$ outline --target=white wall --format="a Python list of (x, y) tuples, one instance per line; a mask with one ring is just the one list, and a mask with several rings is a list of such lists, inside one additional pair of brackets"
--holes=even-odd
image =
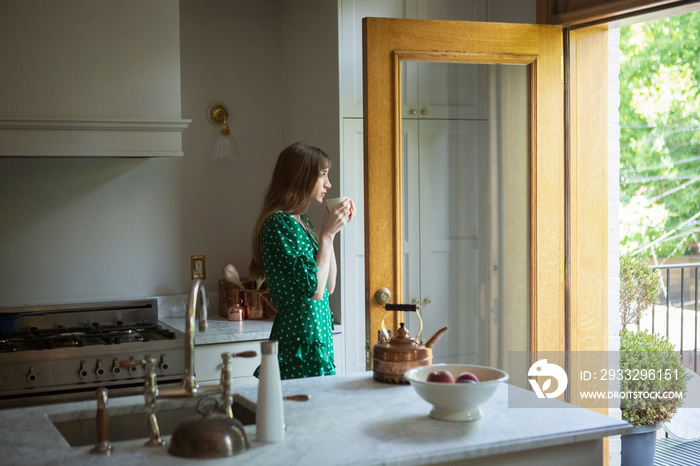
[[(327, 197), (340, 197), (340, 129), (338, 123), (339, 111), (338, 19), (338, 6), (335, 1), (323, 0), (284, 0), (282, 10), (284, 27), (282, 40), (283, 44), (284, 135), (285, 145), (301, 141), (317, 146), (330, 156), (332, 163), (329, 178), (332, 186)], [(336, 322), (340, 322), (341, 295), (339, 286), (328, 300)], [(311, 205), (308, 211), (309, 216), (314, 225), (319, 226), (322, 218), (321, 206)], [(336, 237), (335, 246), (336, 258), (340, 262), (339, 237)], [(342, 279), (340, 266), (338, 280)]]
[[(183, 135), (184, 157), (167, 159), (0, 159), (0, 306), (68, 301), (177, 294), (186, 293), (190, 282), (189, 255), (207, 254), (207, 290), (215, 291), (222, 266), (230, 262), (246, 273), (250, 255), (250, 235), (274, 161), (284, 144), (283, 27), (282, 0), (181, 0), (181, 59), (182, 117), (193, 121)], [(231, 163), (214, 163), (209, 156), (218, 129), (205, 119), (208, 106), (216, 102), (225, 104), (231, 113), (229, 124), (241, 150), (241, 158)]]

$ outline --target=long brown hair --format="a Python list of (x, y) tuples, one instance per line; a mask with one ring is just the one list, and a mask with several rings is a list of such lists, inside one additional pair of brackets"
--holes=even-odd
[(294, 215), (302, 214), (307, 210), (313, 189), (322, 171), (331, 167), (331, 161), (328, 155), (319, 148), (303, 143), (295, 143), (284, 149), (278, 157), (266, 194), (261, 212), (254, 229), (252, 239), (252, 258), (249, 268), (249, 272), (252, 278), (259, 278), (265, 276), (261, 258), (261, 234), (264, 223), (272, 214), (278, 211), (284, 211)]

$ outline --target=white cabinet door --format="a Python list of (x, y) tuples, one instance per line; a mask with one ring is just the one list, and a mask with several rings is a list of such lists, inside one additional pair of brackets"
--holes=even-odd
[[(362, 67), (362, 18), (368, 17), (404, 18), (467, 21), (487, 21), (487, 0), (342, 0), (340, 18), (340, 78), (341, 116), (362, 118), (363, 114)], [(485, 85), (484, 77), (469, 71), (473, 76), (467, 79), (463, 76), (450, 75), (447, 68), (437, 66), (429, 69), (430, 73), (419, 80), (419, 71), (415, 63), (404, 64), (402, 76), (404, 89), (412, 89), (411, 93), (403, 94), (403, 108), (416, 110), (414, 115), (407, 114), (403, 117), (416, 117), (426, 110), (432, 113), (432, 118), (481, 118), (473, 114), (454, 116), (454, 106), (458, 103), (464, 107), (464, 102), (473, 100), (480, 95), (474, 93), (474, 86), (460, 91), (458, 102), (449, 99), (444, 90), (448, 82), (474, 83), (474, 85)], [(418, 84), (422, 81), (422, 93), (429, 89), (433, 90), (435, 94), (426, 93), (422, 102), (417, 101)], [(446, 112), (445, 106), (450, 107), (452, 112)]]
[[(415, 119), (402, 119), (402, 162), (403, 176), (402, 197), (404, 201), (402, 207), (403, 226), (402, 231), (403, 276), (404, 280), (404, 297), (393, 302), (397, 303), (412, 304), (421, 296), (421, 221), (420, 209), (421, 195), (420, 184), (421, 176), (419, 160), (419, 124), (423, 123)], [(404, 319), (412, 337), (416, 337), (420, 327), (408, 321), (408, 313), (405, 313)], [(408, 290), (412, 291), (410, 296)]]
[(487, 99), (487, 71), (486, 67), (474, 64), (460, 64), (426, 63), (422, 62), (417, 65), (417, 91), (416, 116), (420, 118), (445, 119), (487, 119)]
[[(402, 118), (409, 118), (482, 119), (486, 119), (486, 96), (487, 76), (485, 67), (468, 64), (457, 66), (453, 64), (408, 62), (402, 64)], [(487, 21), (487, 0), (406, 0), (406, 18), (437, 20), (472, 21)]]
[(487, 17), (487, 0), (406, 0), (406, 18), (440, 20), (475, 21), (486, 21)]
[[(341, 193), (353, 199), (358, 210), (354, 220), (344, 227), (340, 234), (342, 265), (340, 280), (342, 299), (342, 320), (344, 336), (344, 371), (348, 373), (367, 371), (365, 324), (366, 317), (364, 289), (364, 212), (363, 161), (363, 119), (347, 118), (343, 121), (343, 152), (341, 172)], [(338, 346), (336, 346), (336, 361), (340, 360), (338, 353)]]
[[(418, 188), (409, 178), (406, 183), (418, 192), (419, 200), (405, 207), (409, 212), (409, 225), (413, 224), (412, 218), (419, 216), (419, 227), (408, 234), (410, 239), (419, 236), (419, 259), (415, 258), (415, 246), (406, 251), (414, 257), (404, 263), (405, 301), (409, 303), (419, 298), (423, 320), (423, 338), (429, 338), (445, 325), (450, 329), (433, 348), (435, 362), (475, 362), (479, 351), (480, 315), (478, 306), (479, 260), (479, 238), (483, 182), (486, 165), (487, 122), (481, 121), (440, 120), (422, 120), (418, 122), (418, 149), (405, 145), (403, 151), (417, 154), (405, 158), (410, 162), (403, 173), (410, 176), (418, 168)], [(418, 332), (420, 325), (415, 314), (407, 313), (405, 319), (413, 336)], [(420, 276), (420, 285), (417, 290), (414, 286), (416, 274)]]
[(345, 373), (344, 342), (344, 335), (340, 333), (334, 333), (332, 337), (333, 338), (334, 354), (336, 369), (336, 374), (340, 375)]
[(399, 18), (404, 17), (404, 0), (342, 0), (341, 7), (340, 30), (340, 74), (341, 116), (362, 118), (363, 114), (362, 50), (362, 17), (376, 17)]
[(261, 341), (246, 341), (220, 344), (202, 345), (195, 346), (195, 377), (198, 382), (210, 384), (220, 382), (221, 372), (223, 364), (221, 354), (226, 352), (237, 353), (247, 351), (254, 351), (258, 354), (252, 358), (233, 358), (232, 365), (232, 374), (234, 379), (239, 378), (252, 378), (255, 370), (259, 365), (261, 361)]

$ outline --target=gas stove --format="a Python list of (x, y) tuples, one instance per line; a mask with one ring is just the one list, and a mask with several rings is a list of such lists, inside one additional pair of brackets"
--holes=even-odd
[(97, 387), (108, 387), (111, 396), (129, 395), (143, 393), (145, 372), (141, 366), (129, 363), (149, 357), (157, 360), (156, 374), (158, 386), (171, 386), (181, 383), (185, 370), (184, 334), (178, 330), (158, 322), (157, 300), (148, 298), (139, 300), (98, 302), (0, 309), (0, 408), (6, 408), (64, 401), (75, 401), (94, 398)]
[(0, 336), (0, 353), (7, 353), (24, 351), (53, 349), (65, 347), (81, 347), (97, 345), (112, 345), (133, 342), (147, 342), (157, 340), (172, 340), (177, 338), (175, 332), (151, 322), (144, 322), (133, 324), (125, 324), (121, 321), (113, 325), (102, 325), (94, 322), (91, 326), (75, 327), (68, 327), (60, 326), (56, 328), (46, 329), (31, 328), (23, 331), (13, 332), (5, 336)]

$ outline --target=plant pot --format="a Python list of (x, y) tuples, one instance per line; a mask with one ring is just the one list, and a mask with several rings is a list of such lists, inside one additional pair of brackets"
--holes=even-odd
[(643, 426), (635, 427), (631, 434), (621, 435), (621, 466), (652, 466), (654, 462), (656, 439), (656, 432), (662, 426), (658, 425), (647, 425)]

